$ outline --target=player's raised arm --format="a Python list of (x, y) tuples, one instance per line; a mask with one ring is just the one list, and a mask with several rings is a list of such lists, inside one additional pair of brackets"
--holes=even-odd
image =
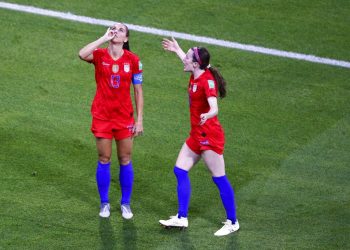
[(176, 53), (178, 57), (179, 57), (181, 61), (185, 58), (186, 55), (177, 42), (173, 36), (170, 40), (166, 38), (163, 38), (162, 45), (164, 50), (165, 50)]
[(110, 28), (108, 28), (105, 34), (101, 37), (95, 41), (92, 42), (88, 44), (79, 51), (79, 58), (85, 61), (90, 62), (93, 60), (93, 51), (104, 43), (110, 41), (115, 35), (114, 31)]

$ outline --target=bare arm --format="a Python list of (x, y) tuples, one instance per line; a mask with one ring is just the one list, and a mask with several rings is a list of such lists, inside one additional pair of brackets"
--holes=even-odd
[(88, 44), (79, 51), (79, 58), (85, 61), (90, 62), (93, 60), (93, 51), (103, 44), (103, 43), (107, 42), (113, 38), (114, 36), (114, 35), (113, 31), (109, 28), (108, 28), (105, 34), (101, 37), (95, 41), (92, 42)]
[(134, 134), (134, 136), (142, 135), (143, 131), (143, 107), (144, 103), (143, 94), (142, 84), (135, 84), (134, 87), (134, 95), (136, 108), (137, 114), (137, 119), (135, 123)]
[(171, 40), (164, 38), (163, 39), (162, 43), (163, 49), (168, 51), (176, 53), (178, 57), (179, 57), (181, 61), (185, 58), (186, 55), (177, 42), (173, 36)]
[(217, 99), (216, 97), (210, 97), (207, 99), (210, 107), (210, 110), (206, 113), (201, 114), (200, 117), (201, 118), (200, 125), (203, 125), (208, 119), (212, 118), (218, 114), (218, 110)]

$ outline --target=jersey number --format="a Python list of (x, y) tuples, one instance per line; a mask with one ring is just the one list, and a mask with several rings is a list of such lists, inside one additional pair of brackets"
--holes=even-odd
[(115, 88), (119, 88), (120, 84), (120, 76), (118, 75), (111, 75), (111, 82), (110, 80), (111, 87)]

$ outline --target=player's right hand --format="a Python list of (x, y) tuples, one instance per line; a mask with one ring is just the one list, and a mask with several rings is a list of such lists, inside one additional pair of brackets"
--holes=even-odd
[(106, 32), (103, 36), (103, 37), (106, 42), (112, 40), (114, 38), (115, 34), (113, 30), (112, 31), (111, 27), (109, 27)]

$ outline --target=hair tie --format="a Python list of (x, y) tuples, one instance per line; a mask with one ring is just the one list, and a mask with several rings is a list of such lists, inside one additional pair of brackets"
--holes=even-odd
[(197, 47), (194, 47), (193, 50), (194, 50), (194, 54), (196, 59), (200, 66), (202, 63), (199, 56), (199, 52)]
[(209, 63), (207, 67), (209, 69), (211, 66)]

